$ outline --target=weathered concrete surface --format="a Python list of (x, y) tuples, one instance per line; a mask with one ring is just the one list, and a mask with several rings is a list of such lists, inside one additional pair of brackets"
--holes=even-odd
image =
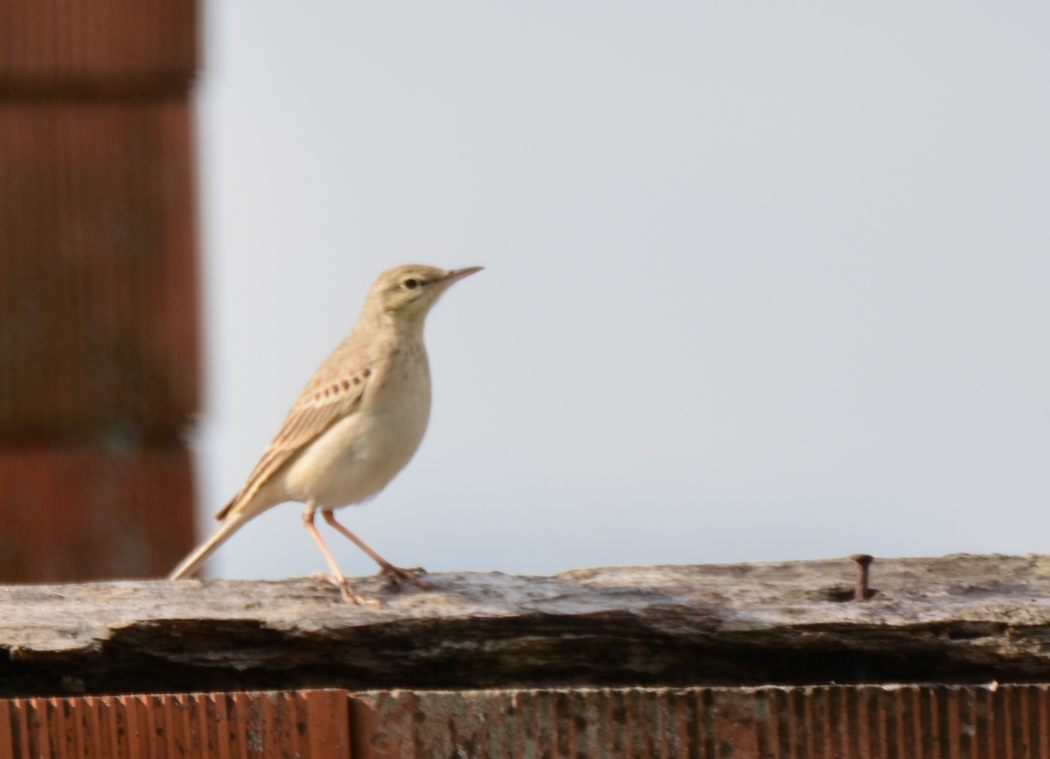
[(871, 570), (875, 597), (863, 603), (841, 601), (853, 583), (854, 565), (847, 559), (810, 562), (585, 569), (550, 577), (522, 577), (491, 573), (449, 573), (428, 576), (436, 590), (390, 591), (379, 577), (359, 580), (358, 589), (383, 599), (384, 609), (346, 605), (333, 587), (310, 579), (269, 582), (244, 581), (120, 582), (73, 585), (0, 587), (0, 694), (313, 687), (378, 688), (407, 687), (490, 687), (599, 684), (716, 685), (778, 683), (1050, 681), (1050, 558), (958, 555), (941, 558), (877, 560)]

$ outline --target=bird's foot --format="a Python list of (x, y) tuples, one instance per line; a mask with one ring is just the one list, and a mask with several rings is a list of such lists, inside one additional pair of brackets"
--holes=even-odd
[(379, 574), (388, 576), (390, 581), (396, 588), (401, 589), (405, 581), (411, 582), (423, 590), (432, 590), (434, 586), (421, 579), (420, 575), (426, 574), (426, 570), (422, 567), (408, 568), (403, 568), (395, 566), (391, 564), (386, 563), (381, 565), (381, 569)]
[(318, 572), (310, 576), (314, 579), (322, 580), (336, 586), (340, 590), (344, 600), (350, 603), (378, 608), (383, 605), (376, 599), (365, 598), (356, 592), (351, 586), (347, 578), (334, 576), (330, 574)]

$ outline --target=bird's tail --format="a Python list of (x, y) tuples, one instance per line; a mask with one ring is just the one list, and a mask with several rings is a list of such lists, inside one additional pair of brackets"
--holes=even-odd
[(185, 558), (168, 576), (168, 580), (176, 580), (193, 574), (208, 557), (238, 529), (256, 513), (244, 513), (248, 510), (243, 510), (239, 512), (230, 514), (219, 526), (209, 538)]

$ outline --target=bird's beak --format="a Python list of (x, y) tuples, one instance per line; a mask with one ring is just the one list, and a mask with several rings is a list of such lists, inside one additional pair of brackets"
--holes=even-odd
[(453, 283), (484, 269), (480, 266), (474, 266), (476, 267), (471, 267), (460, 269), (450, 271), (445, 277), (440, 280), (441, 287), (448, 287)]

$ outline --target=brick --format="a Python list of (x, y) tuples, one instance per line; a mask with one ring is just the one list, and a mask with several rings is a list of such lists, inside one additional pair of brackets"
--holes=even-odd
[(1046, 757), (1050, 719), (1048, 685), (919, 685), (794, 686), (685, 688), (581, 688), (518, 690), (444, 691), (407, 690), (351, 693), (351, 726), (355, 759), (384, 759), (443, 756), (514, 757), (810, 757), (816, 758), (932, 757)]
[(163, 577), (192, 546), (194, 541), (193, 512), (194, 488), (190, 453), (177, 447), (119, 450), (90, 446), (44, 446), (0, 449), (0, 582), (60, 582), (118, 578)]
[(86, 2), (63, 0), (4, 0), (0, 5), (0, 97), (20, 96), (30, 93), (52, 93), (66, 91), (156, 90), (162, 88), (187, 88), (198, 65), (196, 18), (197, 0), (92, 0)]
[(246, 759), (258, 757), (295, 757), (299, 759), (347, 759), (348, 693), (338, 690), (314, 691), (289, 691), (99, 696), (60, 698), (25, 698), (0, 700), (0, 757), (26, 757), (49, 756), (59, 759), (94, 757), (101, 759), (146, 759), (150, 757), (173, 759)]
[(197, 261), (190, 105), (183, 95), (128, 100), (8, 102), (0, 105), (0, 328), (0, 441), (128, 437), (171, 442), (180, 439), (199, 404)]

